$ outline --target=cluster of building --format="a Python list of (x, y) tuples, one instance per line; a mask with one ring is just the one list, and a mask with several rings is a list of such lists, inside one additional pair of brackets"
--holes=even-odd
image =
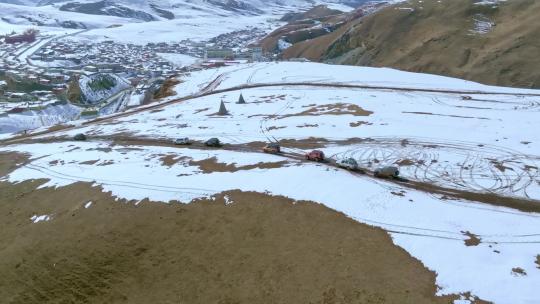
[(233, 49), (240, 53), (245, 52), (249, 47), (251, 45), (258, 41), (262, 40), (266, 35), (266, 31), (262, 29), (254, 27), (256, 28), (249, 28), (244, 30), (240, 30), (220, 35), (209, 40), (208, 44), (211, 44), (213, 48), (224, 49)]
[(9, 102), (34, 101), (55, 98), (65, 92), (69, 78), (70, 77), (61, 73), (44, 69), (33, 67), (7, 59), (0, 59), (0, 101)]
[(0, 41), (0, 102), (11, 102), (15, 103), (22, 102), (29, 104), (48, 102), (52, 100), (58, 100), (58, 95), (61, 95), (66, 89), (69, 76), (63, 74), (61, 69), (48, 69), (30, 65), (27, 61), (22, 60), (21, 54), (25, 53), (33, 47), (37, 39), (38, 31), (30, 29), (21, 34), (15, 34), (4, 36), (2, 41)]
[[(251, 42), (264, 35), (264, 31), (256, 29), (249, 29), (221, 35), (208, 42), (199, 42), (187, 40), (176, 43), (150, 43), (143, 45), (106, 41), (91, 43), (74, 39), (53, 39), (26, 56), (19, 56), (26, 50), (30, 50), (36, 40), (36, 31), (27, 31), (20, 35), (11, 35), (9, 42), (5, 36), (3, 44), (0, 39), (0, 102), (47, 102), (66, 99), (70, 81), (77, 79), (82, 75), (89, 75), (97, 73), (108, 73), (115, 74), (130, 82), (135, 94), (144, 94), (162, 80), (189, 71), (237, 63), (242, 61), (265, 61), (262, 48), (249, 46)], [(181, 66), (165, 59), (159, 54), (181, 54), (204, 59), (197, 65)]]
[(116, 43), (112, 41), (107, 41), (91, 44), (85, 42), (62, 40), (64, 41), (55, 41), (42, 48), (30, 57), (30, 61), (36, 65), (45, 66), (63, 66), (65, 70), (74, 71), (85, 73), (97, 73), (95, 72), (122, 74), (128, 78), (144, 78), (169, 77), (177, 74), (181, 70), (176, 66), (159, 56), (159, 53), (193, 53), (193, 50), (179, 43), (171, 44), (164, 43), (141, 45)]
[(209, 41), (205, 50), (204, 57), (206, 61), (219, 59), (230, 60), (244, 60), (258, 62), (268, 60), (263, 53), (263, 49), (256, 44), (260, 40), (266, 36), (266, 31), (262, 29), (254, 27), (248, 29), (236, 31), (220, 35), (210, 40)]
[(162, 43), (145, 45), (123, 44), (108, 41), (92, 44), (77, 41), (59, 40), (53, 40), (39, 49), (25, 60), (17, 58), (16, 54), (29, 47), (31, 43), (25, 42), (13, 44), (4, 43), (0, 45), (0, 80), (2, 84), (0, 90), (0, 102), (38, 101), (45, 98), (58, 99), (63, 99), (70, 81), (77, 78), (81, 75), (88, 75), (96, 73), (114, 73), (130, 81), (133, 86), (142, 89), (146, 87), (144, 80), (173, 77), (186, 69), (179, 67), (160, 57), (158, 53), (176, 53), (181, 52), (190, 53), (197, 52), (202, 53), (205, 48), (196, 49), (187, 47), (180, 43), (170, 44)]

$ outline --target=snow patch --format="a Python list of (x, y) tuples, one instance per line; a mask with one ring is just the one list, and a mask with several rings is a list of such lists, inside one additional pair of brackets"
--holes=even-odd
[(35, 215), (30, 218), (30, 220), (34, 223), (45, 222), (50, 220), (51, 218), (51, 216), (49, 215)]

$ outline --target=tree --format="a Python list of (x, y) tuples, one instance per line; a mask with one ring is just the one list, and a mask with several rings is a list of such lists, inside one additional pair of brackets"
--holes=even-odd
[(246, 104), (246, 102), (242, 94), (241, 94), (237, 103), (240, 104)]
[(227, 115), (229, 114), (227, 110), (223, 101), (222, 99), (219, 110), (217, 114), (218, 115)]

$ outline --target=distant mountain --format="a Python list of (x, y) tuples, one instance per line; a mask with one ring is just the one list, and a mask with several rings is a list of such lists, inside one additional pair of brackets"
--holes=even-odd
[(31, 6), (36, 4), (34, 0), (0, 0), (0, 3), (5, 3), (9, 4), (22, 5)]
[[(290, 0), (286, 1), (280, 0), (166, 0), (162, 1), (154, 0), (111, 0), (111, 2), (122, 5), (127, 5), (144, 6), (155, 5), (172, 6), (186, 4), (197, 6), (214, 5), (223, 9), (234, 11), (261, 11), (274, 6), (308, 6), (320, 4), (341, 4), (353, 7), (374, 0), (329, 0), (325, 1), (321, 0)], [(4, 3), (33, 6), (44, 6), (56, 4), (78, 3), (82, 4), (86, 3), (99, 2), (94, 0), (7, 0), (0, 0), (0, 3)]]
[[(0, 0), (0, 20), (6, 23), (21, 25), (45, 26), (79, 28), (96, 28), (135, 22), (145, 22), (204, 17), (214, 17), (251, 16), (267, 14), (274, 16), (306, 9), (321, 2), (327, 2), (340, 7), (347, 7), (347, 5), (355, 5), (366, 0), (333, 0), (329, 1), (317, 0), (290, 0), (286, 1), (280, 0)], [(104, 17), (96, 18), (90, 17), (95, 15), (113, 17), (108, 19)]]
[(81, 3), (77, 2), (69, 2), (64, 4), (59, 7), (59, 10), (64, 11), (76, 12), (85, 14), (98, 15), (105, 15), (128, 18), (137, 19), (143, 21), (154, 21), (158, 19), (152, 15), (144, 11), (134, 9), (118, 4), (111, 0), (100, 0), (102, 1)]
[[(152, 42), (177, 41), (188, 39), (203, 41), (226, 33), (251, 28), (266, 29), (275, 28), (277, 22), (284, 14), (304, 12), (321, 3), (327, 4), (329, 10), (349, 11), (354, 9), (348, 5), (358, 5), (366, 0), (197, 0), (0, 0), (0, 33), (19, 31), (27, 27), (55, 27), (85, 29), (90, 30), (78, 36), (93, 40), (97, 39), (144, 43)], [(17, 1), (17, 4), (7, 4), (8, 1)], [(252, 17), (265, 16), (262, 18), (252, 18)]]

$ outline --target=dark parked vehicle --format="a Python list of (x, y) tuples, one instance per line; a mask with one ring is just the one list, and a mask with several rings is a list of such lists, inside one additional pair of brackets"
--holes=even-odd
[(217, 138), (211, 138), (205, 142), (205, 145), (209, 147), (221, 147), (222, 145), (219, 139)]
[(314, 150), (306, 154), (306, 159), (309, 160), (313, 161), (320, 162), (324, 161), (325, 157), (323, 152), (319, 150)]
[(77, 134), (72, 138), (76, 141), (85, 141), (87, 138), (85, 134), (80, 133), (78, 134)]

